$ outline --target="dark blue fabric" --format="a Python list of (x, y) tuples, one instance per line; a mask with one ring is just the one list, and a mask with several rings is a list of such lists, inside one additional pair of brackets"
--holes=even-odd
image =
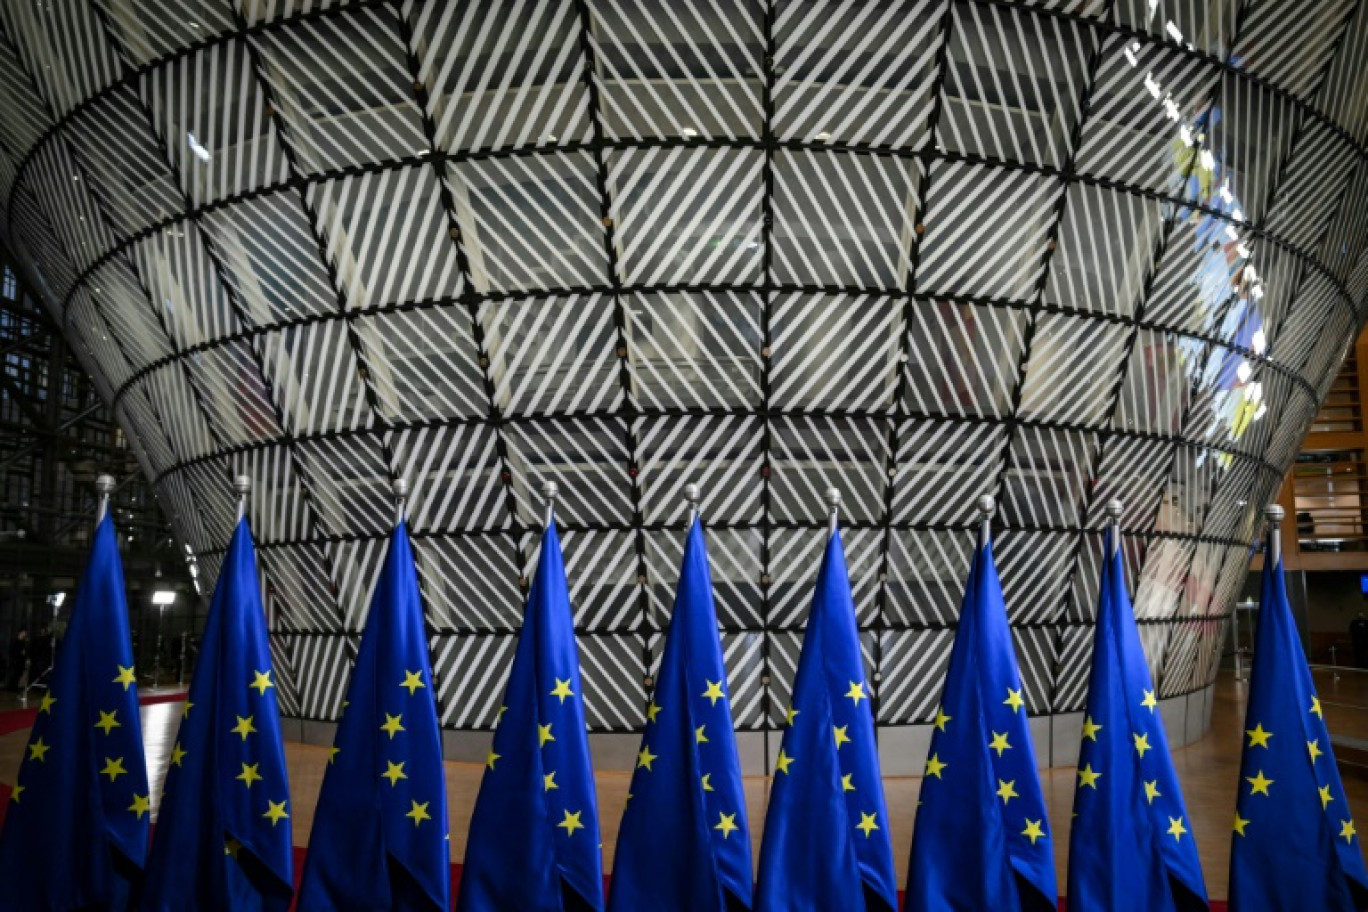
[(449, 908), (449, 849), (441, 743), (422, 608), (407, 527), (402, 521), (395, 529), (371, 605), (316, 810), (300, 892), (299, 910), (393, 910), (407, 912)]
[(245, 519), (239, 522), (224, 559), (206, 623), (202, 644), (166, 782), (149, 864), (143, 908), (159, 912), (183, 909), (284, 912), (293, 896), (291, 809), (272, 666), (251, 533)]
[(98, 525), (91, 554), (75, 597), (69, 624), (58, 648), (48, 690), (42, 696), (0, 838), (0, 880), (6, 909), (61, 910), (88, 907), (125, 910), (141, 878), (147, 850), (150, 795), (145, 767), (123, 576), (113, 520), (108, 516)]

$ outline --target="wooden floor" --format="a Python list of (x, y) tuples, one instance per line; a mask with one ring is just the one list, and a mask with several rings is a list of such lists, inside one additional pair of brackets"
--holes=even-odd
[[(1224, 900), (1227, 890), (1229, 841), (1238, 780), (1245, 688), (1224, 672), (1216, 687), (1211, 734), (1200, 741), (1175, 752), (1176, 769), (1182, 785), (1211, 898)], [(1337, 683), (1329, 673), (1317, 672), (1316, 681), (1331, 732), (1368, 739), (1368, 674), (1345, 673)], [(293, 801), (293, 825), (296, 844), (306, 844), (328, 753), (326, 748), (288, 744), (287, 758)], [(452, 861), (459, 861), (464, 854), (467, 829), (483, 767), (467, 764), (447, 763), (447, 775)], [(921, 778), (889, 777), (885, 782), (899, 882), (904, 880)], [(1073, 768), (1059, 768), (1042, 772), (1042, 781), (1049, 808), (1059, 881), (1063, 887), (1075, 778)], [(142, 707), (149, 773), (156, 784), (154, 798), (158, 797), (180, 715), (182, 703), (163, 703)], [(607, 866), (611, 867), (613, 849), (629, 783), (628, 773), (603, 772), (596, 776)], [(1368, 770), (1341, 765), (1348, 801), (1362, 831), (1368, 831)], [(768, 781), (759, 777), (745, 780), (753, 845), (758, 855)], [(0, 736), (0, 783), (13, 784), (28, 731)]]

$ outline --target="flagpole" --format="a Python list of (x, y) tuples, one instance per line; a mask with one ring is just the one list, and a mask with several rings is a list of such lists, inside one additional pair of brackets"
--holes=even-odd
[(987, 546), (991, 537), (991, 521), (996, 509), (996, 499), (991, 495), (986, 494), (980, 496), (977, 501), (977, 508), (981, 515), (979, 542), (980, 549)]
[(233, 485), (239, 496), (238, 514), (237, 518), (240, 523), (246, 516), (248, 503), (248, 499), (252, 484), (250, 476), (245, 475), (239, 475), (234, 478)]
[(115, 480), (111, 475), (103, 474), (96, 478), (96, 488), (98, 495), (96, 517), (97, 526), (103, 521), (108, 512), (108, 507), (111, 494), (116, 486)]
[(546, 481), (542, 487), (542, 493), (546, 501), (546, 505), (544, 526), (549, 529), (552, 525), (554, 521), (555, 509), (555, 504), (558, 492), (558, 487), (556, 483), (552, 481)]
[(1269, 522), (1268, 539), (1268, 558), (1275, 566), (1281, 559), (1280, 525), (1285, 515), (1284, 508), (1278, 504), (1271, 504), (1265, 508), (1265, 515)]
[(1123, 503), (1117, 498), (1112, 498), (1107, 503), (1105, 509), (1108, 519), (1108, 525), (1112, 533), (1108, 557), (1114, 557), (1119, 549), (1120, 531), (1119, 520), (1123, 510)]
[(690, 483), (685, 486), (684, 493), (688, 509), (686, 523), (686, 529), (692, 528), (693, 523), (699, 514), (699, 505), (701, 497), (701, 491), (697, 484)]
[(409, 489), (406, 479), (402, 478), (396, 478), (393, 483), (393, 491), (396, 502), (397, 514), (396, 525), (406, 522), (407, 518), (407, 500)]
[(828, 537), (832, 537), (837, 534), (839, 515), (839, 511), (842, 499), (840, 491), (837, 488), (833, 487), (826, 490), (825, 498), (829, 506), (829, 514)]

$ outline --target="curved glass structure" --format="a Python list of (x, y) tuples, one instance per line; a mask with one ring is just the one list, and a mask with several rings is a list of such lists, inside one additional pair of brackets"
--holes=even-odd
[(0, 8), (0, 227), (119, 415), (181, 538), (211, 583), (235, 513), (230, 476), (249, 473), (283, 708), (306, 719), (334, 719), (393, 513), (391, 480), (406, 477), (444, 725), (477, 730), (494, 724), (537, 542), (542, 482), (557, 481), (591, 726), (605, 732), (638, 728), (683, 543), (684, 484), (700, 483), (738, 727), (755, 731), (782, 721), (824, 530), (824, 489), (844, 492), (843, 528), (880, 722), (925, 723), (934, 715), (973, 541), (973, 501), (982, 492), (999, 497), (997, 548), (1030, 710), (1041, 715), (1082, 709), (1106, 500), (1118, 496), (1141, 631), (1162, 696), (1184, 695), (1210, 683), (1258, 523), (1361, 322), (1368, 277), (1368, 5), (1347, 0), (892, 0), (862, 3), (761, 0), (97, 0)]

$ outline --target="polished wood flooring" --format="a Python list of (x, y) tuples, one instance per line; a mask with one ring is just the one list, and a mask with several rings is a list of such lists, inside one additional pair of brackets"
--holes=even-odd
[[(1205, 738), (1175, 752), (1175, 764), (1187, 803), (1211, 898), (1224, 900), (1227, 890), (1229, 838), (1236, 794), (1244, 712), (1245, 687), (1225, 671), (1217, 682), (1211, 733)], [(1316, 671), (1316, 683), (1331, 732), (1368, 741), (1368, 674), (1345, 672), (1337, 682), (1328, 671)], [(293, 801), (293, 826), (296, 844), (306, 844), (328, 755), (327, 748), (287, 744), (287, 758)], [(447, 775), (452, 861), (459, 861), (464, 854), (466, 834), (483, 767), (470, 764), (447, 763)], [(1042, 771), (1042, 781), (1050, 814), (1059, 880), (1063, 888), (1075, 776), (1072, 767)], [(921, 778), (887, 777), (885, 785), (900, 884), (904, 878)], [(164, 776), (179, 719), (182, 703), (160, 703), (141, 708), (150, 777), (158, 785)], [(627, 773), (603, 772), (596, 776), (607, 866), (611, 866), (614, 845), (629, 783)], [(1350, 805), (1362, 831), (1368, 831), (1368, 770), (1340, 764)], [(759, 777), (745, 780), (753, 845), (758, 853), (769, 780)], [(27, 736), (26, 730), (0, 736), (0, 783), (13, 784)]]

